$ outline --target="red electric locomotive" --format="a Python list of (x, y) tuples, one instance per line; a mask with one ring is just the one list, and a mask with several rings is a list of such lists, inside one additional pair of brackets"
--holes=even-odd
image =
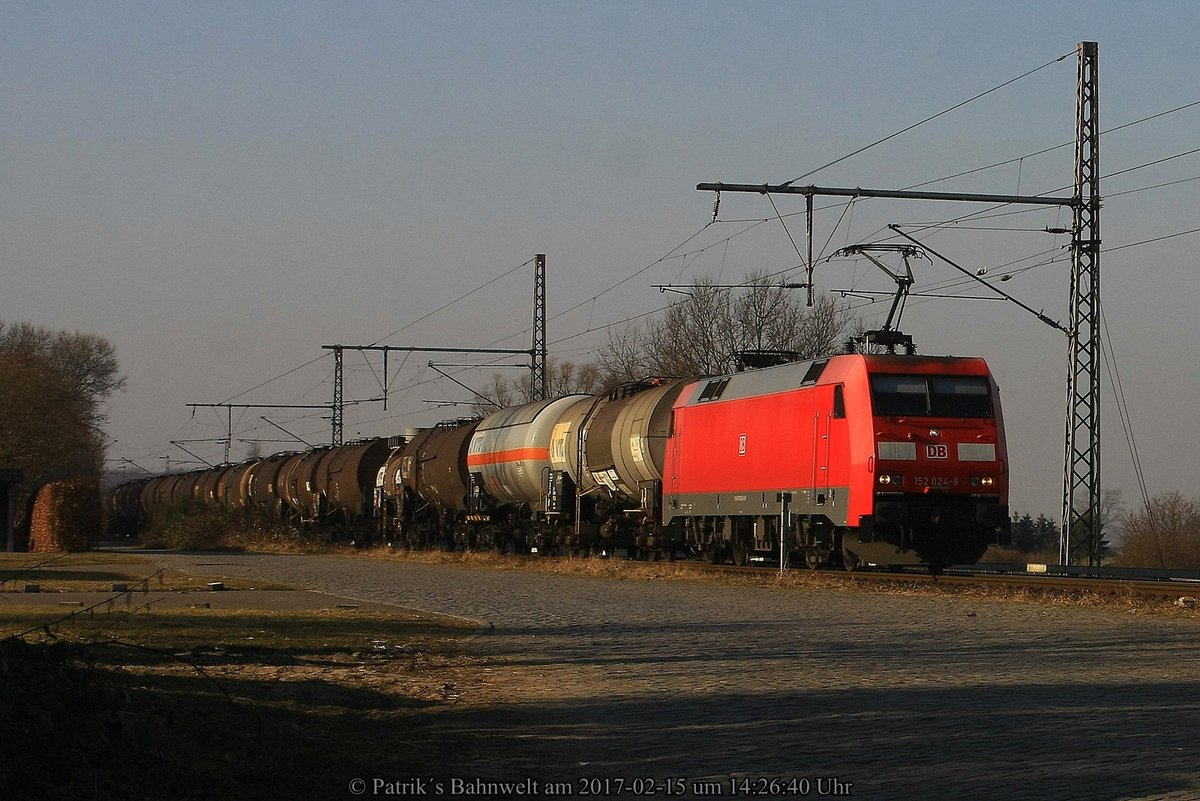
[(717, 562), (729, 555), (740, 565), (759, 555), (802, 556), (811, 566), (840, 562), (846, 566), (975, 563), (991, 542), (1003, 541), (1009, 527), (1007, 462), (998, 390), (983, 359), (976, 358), (851, 354), (700, 380), (687, 387), (676, 402), (662, 479), (662, 524), (684, 527), (683, 539)]

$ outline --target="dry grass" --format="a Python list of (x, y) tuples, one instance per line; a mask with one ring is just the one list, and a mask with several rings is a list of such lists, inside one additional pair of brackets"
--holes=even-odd
[(548, 558), (500, 555), (489, 553), (404, 552), (376, 549), (362, 553), (369, 558), (396, 559), (424, 564), (450, 564), (482, 569), (518, 571), (523, 570), (644, 581), (681, 581), (715, 583), (731, 586), (756, 586), (791, 591), (833, 590), (892, 595), (951, 597), (1000, 602), (1031, 603), (1052, 606), (1089, 607), (1200, 620), (1200, 608), (1181, 608), (1167, 600), (1130, 594), (1120, 595), (1100, 591), (1044, 589), (1010, 586), (932, 581), (923, 575), (846, 573), (835, 571), (788, 570), (781, 576), (777, 570), (757, 570), (731, 571), (694, 562), (645, 562), (614, 558)]
[(295, 613), (199, 610), (108, 614), (52, 625), (59, 613), (43, 608), (1, 608), (0, 631), (9, 634), (34, 630), (36, 634), (0, 642), (0, 662), (10, 680), (0, 692), (10, 742), (23, 756), (0, 767), (0, 783), (13, 798), (270, 798), (341, 797), (349, 780), (359, 775), (419, 775), (437, 757), (419, 734), (433, 716), (464, 702), (463, 696), (483, 681), (484, 668), (458, 651), (459, 642), (474, 629), (462, 621), (421, 615), (340, 611)]
[[(161, 570), (151, 558), (135, 555), (101, 552), (81, 553), (0, 553), (0, 593), (21, 593), (28, 584), (37, 585), (40, 592), (110, 592), (115, 584), (125, 584), (131, 590), (142, 590), (176, 592), (204, 589), (211, 578)], [(260, 581), (238, 580), (223, 580), (228, 589), (284, 589), (281, 585)]]

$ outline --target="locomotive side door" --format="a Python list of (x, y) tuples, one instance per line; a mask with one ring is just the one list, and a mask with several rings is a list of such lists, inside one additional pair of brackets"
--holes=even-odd
[(812, 503), (817, 506), (825, 506), (834, 503), (831, 474), (831, 462), (835, 439), (844, 435), (844, 425), (839, 425), (836, 421), (845, 421), (844, 391), (842, 384), (814, 388), (812, 456)]
[[(672, 411), (668, 436), (668, 450), (665, 461), (663, 473), (663, 496), (674, 496), (678, 494), (679, 488), (679, 466), (682, 455), (682, 437), (676, 410)], [(668, 516), (665, 502), (661, 518), (665, 523)], [(671, 508), (677, 508), (677, 501), (672, 501)]]

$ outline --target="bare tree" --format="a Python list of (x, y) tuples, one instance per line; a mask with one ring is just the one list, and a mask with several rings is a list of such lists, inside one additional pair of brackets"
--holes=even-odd
[(125, 380), (118, 372), (114, 349), (105, 339), (96, 335), (53, 331), (27, 323), (7, 324), (0, 320), (0, 467), (21, 469), (26, 479), (16, 492), (17, 508), (21, 508), (28, 494), (47, 482), (77, 479), (97, 479), (102, 471), (104, 458), (104, 425), (108, 420), (102, 403), (114, 392), (124, 388)]
[(514, 388), (507, 378), (498, 373), (494, 373), (489, 384), (478, 392), (479, 397), (471, 404), (472, 415), (476, 417), (482, 417), (500, 408), (504, 408), (514, 405), (515, 401)]
[(12, 357), (26, 358), (41, 365), (57, 374), (69, 392), (90, 404), (92, 421), (98, 427), (108, 421), (101, 404), (114, 393), (124, 389), (126, 380), (119, 372), (114, 348), (106, 339), (97, 335), (78, 332), (54, 331), (25, 322), (6, 324), (0, 320), (0, 353)]
[[(658, 321), (636, 324), (609, 333), (608, 342), (599, 349), (597, 363), (580, 365), (550, 358), (546, 374), (548, 396), (556, 397), (575, 392), (592, 393), (605, 392), (616, 386), (652, 376), (673, 377), (720, 374), (733, 369), (737, 353), (748, 351), (780, 351), (794, 353), (797, 359), (814, 359), (837, 351), (858, 322), (838, 309), (832, 298), (822, 295), (811, 309), (781, 282), (762, 274), (750, 274), (736, 291), (719, 286), (707, 277), (694, 283), (685, 299), (667, 308)], [(512, 382), (497, 374), (481, 393), (502, 407), (532, 400), (528, 375)], [(471, 407), (476, 415), (485, 414), (497, 407), (477, 402)]]
[[(578, 365), (568, 360), (561, 361), (552, 356), (547, 359), (546, 378), (546, 397), (553, 398), (575, 393), (593, 393), (599, 389), (599, 369), (593, 364)], [(476, 416), (483, 416), (498, 408), (505, 408), (512, 405), (527, 403), (534, 401), (530, 374), (526, 373), (512, 382), (497, 373), (492, 376), (491, 383), (478, 392), (492, 402), (479, 400), (472, 404), (472, 413)]]
[(1139, 510), (1122, 515), (1123, 545), (1113, 563), (1125, 566), (1168, 568), (1200, 568), (1200, 502), (1185, 497), (1176, 491), (1153, 497), (1149, 505)]
[(1109, 488), (1102, 491), (1099, 507), (1100, 533), (1100, 541), (1099, 546), (1094, 555), (1101, 562), (1111, 556), (1113, 551), (1112, 544), (1114, 539), (1123, 540), (1124, 533), (1123, 529), (1124, 505), (1123, 493), (1118, 489)]
[[(547, 367), (547, 393), (551, 398), (573, 393), (591, 393), (596, 390), (599, 380), (599, 370), (594, 364), (588, 363), (577, 365), (570, 360), (561, 361), (549, 356)], [(527, 375), (522, 386), (528, 386), (529, 379)]]
[(0, 351), (0, 466), (21, 468), (31, 484), (98, 474), (102, 463), (101, 437), (93, 425), (93, 416), (88, 403), (74, 391), (68, 378), (39, 360), (27, 356)]
[(855, 324), (854, 319), (841, 312), (831, 297), (822, 295), (811, 309), (781, 282), (760, 273), (746, 276), (744, 286), (734, 290), (720, 287), (707, 277), (694, 283), (686, 298), (668, 308), (658, 321), (631, 325), (618, 332), (610, 332), (608, 343), (600, 349), (598, 363), (605, 387), (650, 376), (682, 376), (725, 373), (733, 368), (737, 353), (749, 351), (781, 351), (795, 353), (798, 359), (817, 358), (837, 351)]

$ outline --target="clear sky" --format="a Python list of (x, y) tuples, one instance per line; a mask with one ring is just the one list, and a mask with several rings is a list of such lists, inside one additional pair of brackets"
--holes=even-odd
[[(927, 187), (976, 192), (1070, 194), (1072, 147), (1028, 155), (1073, 140), (1078, 41), (1099, 41), (1101, 129), (1112, 129), (1200, 100), (1200, 6), (1192, 2), (954, 2), (581, 2), (3, 3), (0, 11), (0, 318), (101, 334), (114, 342), (129, 388), (111, 401), (111, 457), (180, 470), (191, 457), (169, 442), (223, 437), (225, 417), (185, 406), (197, 402), (328, 403), (332, 394), (330, 344), (528, 347), (533, 269), (525, 266), (427, 319), (425, 315), (542, 253), (547, 253), (551, 350), (559, 358), (585, 362), (616, 323), (672, 302), (650, 285), (795, 267), (799, 261), (784, 226), (763, 196), (724, 196), (718, 224), (710, 225), (713, 199), (696, 182), (785, 182), (1040, 66), (1032, 75), (801, 182), (900, 189), (1003, 161), (1005, 165)], [(1194, 455), (1200, 448), (1192, 401), (1200, 394), (1200, 281), (1196, 276), (1196, 234), (1121, 247), (1197, 228), (1200, 154), (1123, 172), (1200, 147), (1200, 106), (1115, 131), (1102, 139), (1103, 306), (1151, 494), (1177, 489), (1194, 496)], [(1009, 436), (1015, 510), (1059, 516), (1066, 346), (1065, 337), (1007, 302), (913, 299), (903, 321), (923, 353), (985, 356), (1001, 384)], [(1057, 320), (1067, 319), (1067, 241), (1039, 230), (1069, 223), (1065, 211), (1045, 209), (923, 232), (927, 243), (970, 268), (1014, 275), (1003, 288)], [(389, 409), (363, 403), (346, 411), (346, 436), (388, 434), (466, 412), (429, 402), (469, 398), (415, 356), (392, 355)], [(886, 225), (940, 221), (981, 209), (959, 204), (819, 201), (814, 234), (818, 253), (886, 237)], [(316, 443), (329, 435), (322, 411), (235, 411), (236, 439), (287, 439), (261, 415)], [(1138, 500), (1128, 448), (1113, 404), (1105, 402), (1103, 484)], [(833, 260), (815, 268), (820, 290), (886, 290), (884, 276), (862, 261)], [(347, 354), (346, 398), (377, 396), (380, 363)], [(958, 275), (937, 261), (917, 263), (917, 291), (939, 288)], [(852, 296), (843, 300), (871, 320), (887, 309)], [(216, 462), (223, 446), (195, 441), (185, 446)], [(468, 384), (485, 385), (492, 370), (455, 373)], [(789, 216), (786, 228), (802, 243), (803, 217)], [(780, 198), (781, 214), (802, 210), (799, 200)]]

